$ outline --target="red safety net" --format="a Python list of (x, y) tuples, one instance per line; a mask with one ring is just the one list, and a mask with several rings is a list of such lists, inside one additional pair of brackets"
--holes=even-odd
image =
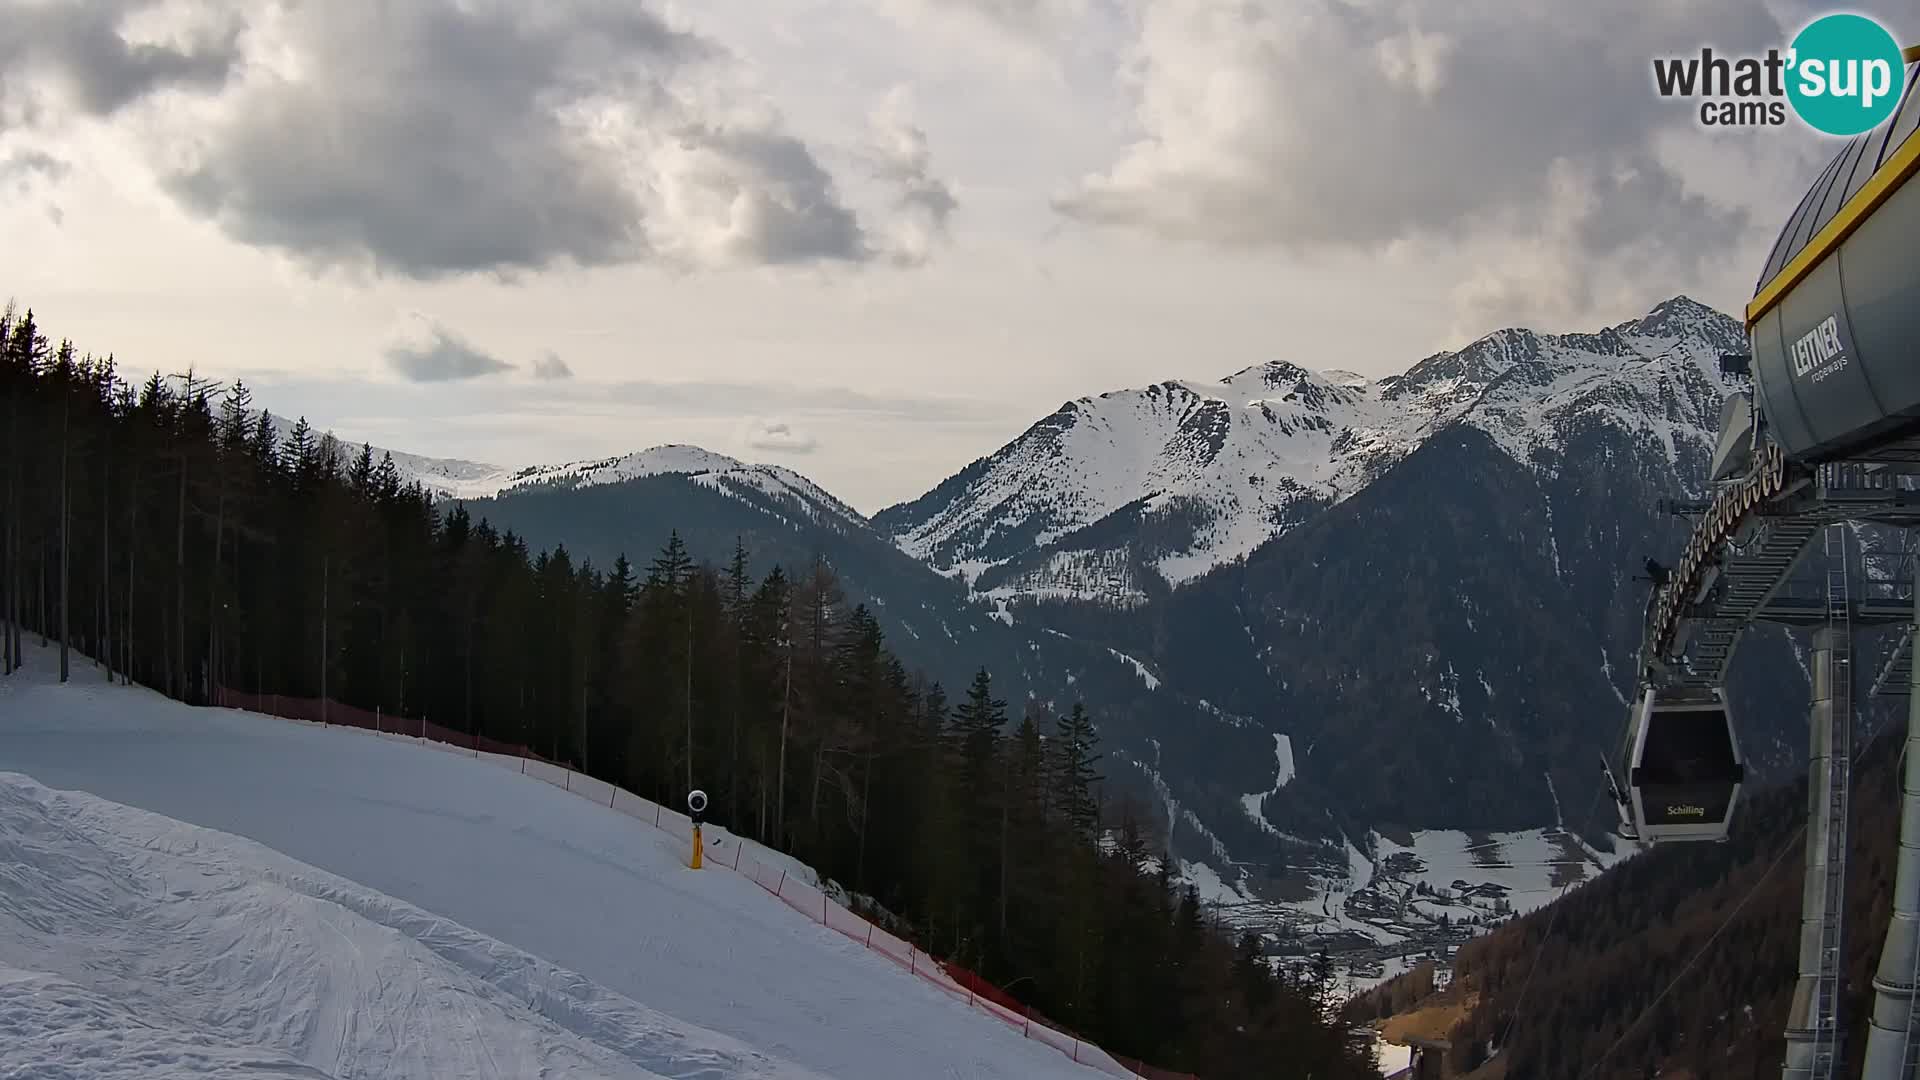
[[(704, 866), (734, 871), (748, 878), (800, 914), (880, 954), (971, 1007), (977, 1008), (1081, 1063), (1111, 1075), (1156, 1080), (1199, 1080), (1192, 1074), (1173, 1072), (1109, 1053), (1034, 1012), (1009, 993), (962, 966), (941, 961), (834, 900), (826, 891), (783, 866), (784, 858), (713, 825), (704, 826)], [(690, 842), (691, 821), (683, 814), (534, 754), (523, 746), (452, 729), (421, 719), (401, 718), (332, 701), (252, 694), (217, 688), (214, 700), (221, 706), (290, 719), (362, 729), (456, 747), (469, 752), (517, 760), (501, 763), (664, 831), (683, 842)]]
[(294, 698), (278, 695), (250, 694), (223, 688), (216, 688), (215, 701), (220, 706), (315, 723), (409, 736), (479, 752), (557, 764), (521, 745), (481, 735), (454, 730), (422, 719), (410, 719), (345, 704), (327, 699)]

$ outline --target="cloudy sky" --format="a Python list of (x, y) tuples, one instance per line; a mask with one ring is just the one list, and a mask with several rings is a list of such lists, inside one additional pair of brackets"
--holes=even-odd
[[(856, 0), (0, 0), (0, 294), (35, 308), (52, 331), (134, 368), (247, 379), (264, 405), (394, 449), (510, 464), (572, 460), (676, 441), (797, 467), (865, 511), (917, 494), (1073, 396), (1172, 378), (1213, 378), (1267, 358), (1382, 375), (1505, 324), (1580, 330), (1630, 317), (1681, 291), (1731, 311), (1748, 297), (1766, 245), (1833, 145), (1799, 127), (1711, 134), (1651, 91), (1651, 56), (1776, 46), (1825, 6), (1787, 0)], [(1908, 0), (1854, 4), (1920, 42)]]

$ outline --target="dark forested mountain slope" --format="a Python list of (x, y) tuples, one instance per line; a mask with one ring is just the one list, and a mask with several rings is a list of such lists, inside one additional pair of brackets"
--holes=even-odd
[(1101, 643), (1041, 627), (1008, 611), (1005, 604), (970, 596), (964, 585), (905, 555), (855, 512), (811, 495), (818, 489), (795, 475), (771, 484), (763, 468), (682, 452), (671, 462), (654, 461), (639, 478), (516, 485), (491, 498), (467, 501), (467, 512), (542, 545), (564, 545), (571, 555), (604, 566), (619, 551), (653, 550), (676, 532), (695, 558), (723, 564), (741, 544), (754, 574), (776, 564), (807, 566), (817, 557), (831, 568), (849, 603), (865, 603), (905, 663), (950, 687), (962, 686), (982, 665), (991, 669), (1016, 714), (1028, 702), (1061, 710), (1080, 702), (1092, 711), (1109, 751), (1108, 788), (1152, 808), (1143, 823), (1159, 836), (1175, 835), (1183, 858), (1228, 849), (1267, 859), (1289, 851), (1303, 864), (1329, 861), (1345, 867), (1335, 832), (1323, 814), (1294, 830), (1301, 838), (1287, 841), (1261, 828), (1239, 808), (1241, 795), (1273, 785), (1274, 764), (1272, 737), (1246, 718), (1221, 710), (1200, 693), (1185, 695), (1163, 686), (1156, 671)]
[(466, 501), (467, 512), (544, 545), (563, 545), (575, 556), (605, 566), (619, 553), (659, 550), (676, 531), (695, 557), (721, 564), (739, 543), (747, 553), (751, 572), (763, 574), (774, 565), (807, 566), (818, 556), (834, 568), (851, 602), (868, 604), (898, 647), (916, 666), (951, 686), (962, 685), (979, 666), (990, 665), (1007, 680), (1018, 679), (1023, 659), (1015, 634), (981, 607), (969, 605), (963, 587), (932, 572), (879, 537), (854, 511), (804, 499), (792, 489), (755, 485), (727, 473), (664, 471), (653, 475), (592, 485), (535, 485), (509, 489), (492, 498)]
[[(1589, 831), (1611, 819), (1578, 821), (1598, 790), (1598, 754), (1614, 752), (1625, 717), (1646, 586), (1629, 573), (1645, 553), (1667, 558), (1684, 533), (1647, 512), (1663, 488), (1619, 467), (1633, 448), (1608, 445), (1605, 432), (1571, 450), (1585, 465), (1547, 477), (1516, 462), (1477, 429), (1460, 425), (1437, 435), (1360, 493), (1262, 549), (1240, 566), (1224, 568), (1144, 612), (1154, 656), (1173, 686), (1206, 685), (1223, 707), (1252, 714), (1306, 748), (1286, 804), (1294, 815), (1332, 804), (1361, 831), (1393, 825), (1474, 830), (1520, 830), (1558, 820)], [(1742, 644), (1735, 675), (1747, 749), (1764, 769), (1791, 762), (1805, 681), (1783, 634), (1761, 631)], [(1288, 810), (1269, 801), (1269, 814), (1281, 825)]]
[[(1556, 903), (1460, 949), (1454, 983), (1476, 991), (1479, 1002), (1454, 1033), (1451, 1065), (1459, 1075), (1483, 1063), (1497, 1045), (1506, 1080), (1639, 1080), (1659, 1069), (1701, 1080), (1777, 1076), (1784, 1046), (1782, 1032), (1793, 992), (1800, 912), (1806, 789), (1803, 781), (1776, 786), (1749, 802), (1726, 845), (1679, 844), (1648, 850)], [(1847, 929), (1847, 1047), (1856, 1067), (1872, 998), (1871, 981), (1889, 916), (1888, 898), (1897, 846), (1900, 738), (1887, 733), (1866, 746), (1855, 779)]]
[[(1263, 798), (1254, 847), (1185, 853), (1253, 886), (1263, 861), (1290, 855), (1271, 846), (1272, 833), (1344, 834), (1374, 858), (1374, 835), (1406, 829), (1527, 830), (1562, 822), (1604, 848), (1612, 811), (1598, 803), (1600, 754), (1614, 752), (1627, 714), (1648, 584), (1636, 578), (1646, 557), (1672, 562), (1692, 523), (1656, 512), (1659, 500), (1701, 496), (1721, 399), (1730, 387), (1717, 358), (1743, 344), (1737, 322), (1683, 297), (1590, 335), (1504, 330), (1373, 384), (1332, 377), (1341, 394), (1306, 394), (1297, 378), (1280, 388), (1336, 426), (1324, 435), (1323, 502), (1290, 501), (1298, 515), (1265, 523), (1273, 537), (1175, 588), (1142, 588), (1123, 604), (1073, 597), (1063, 588), (1011, 588), (981, 569), (980, 585), (1008, 601), (1015, 618), (1132, 654), (1160, 675), (1163, 691), (1186, 692), (1291, 742), (1295, 779)], [(987, 533), (1016, 527), (1024, 507), (1053, 522), (1075, 503), (1047, 498), (1044, 473), (1011, 445), (919, 500), (880, 515), (904, 546), (939, 559), (996, 558)], [(1777, 630), (1750, 633), (1732, 669), (1745, 749), (1764, 778), (1800, 760), (1805, 648)], [(1160, 412), (1111, 394), (1057, 418), (1046, 437), (1093, 460), (1157, 439)], [(1251, 812), (1244, 799), (1195, 805), (1206, 826), (1223, 837)], [(1267, 425), (1258, 395), (1228, 411), (1229, 448), (1239, 427)], [(1239, 749), (1189, 747), (1204, 769), (1229, 772)], [(1300, 460), (1275, 461), (1278, 474), (1307, 476)], [(1252, 503), (1222, 495), (1214, 516)], [(1068, 438), (1067, 427), (1105, 433)]]

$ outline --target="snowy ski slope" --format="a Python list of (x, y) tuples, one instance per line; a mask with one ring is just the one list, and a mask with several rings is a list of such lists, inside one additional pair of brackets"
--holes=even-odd
[[(59, 1045), (91, 1062), (74, 1075), (102, 1075), (171, 1053), (177, 1074), (199, 1076), (395, 1077), (660, 1076), (705, 1080), (759, 1077), (1089, 1078), (1097, 1074), (804, 917), (738, 874), (685, 869), (683, 851), (664, 834), (532, 778), (430, 747), (222, 710), (190, 709), (142, 689), (113, 687), (77, 656), (75, 684), (53, 685), (51, 651), (29, 647), (28, 669), (0, 686), (0, 867), (25, 877), (0, 877), (0, 1074), (62, 1075), (58, 1060), (18, 1059), (22, 1047)], [(108, 928), (128, 924), (161, 935), (150, 944)], [(152, 814), (234, 835), (203, 833)]]
[(76, 792), (55, 792), (16, 772), (0, 776), (0, 1034), (0, 1075), (150, 1076), (163, 1067), (170, 1075), (220, 1075), (228, 1065), (279, 1075), (400, 1077), (585, 1075), (642, 1080), (713, 1076), (818, 1080), (820, 1074), (767, 1058), (732, 1039), (690, 1027), (490, 938), (242, 839)]

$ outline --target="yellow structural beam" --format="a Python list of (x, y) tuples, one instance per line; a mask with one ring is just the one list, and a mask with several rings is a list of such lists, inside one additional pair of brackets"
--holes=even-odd
[[(1910, 136), (1880, 167), (1876, 173), (1774, 278), (1766, 284), (1747, 307), (1746, 322), (1749, 331), (1819, 264), (1862, 225), (1865, 220), (1905, 184), (1920, 167), (1920, 137)], [(1920, 56), (1920, 45), (1906, 51), (1909, 59)]]

